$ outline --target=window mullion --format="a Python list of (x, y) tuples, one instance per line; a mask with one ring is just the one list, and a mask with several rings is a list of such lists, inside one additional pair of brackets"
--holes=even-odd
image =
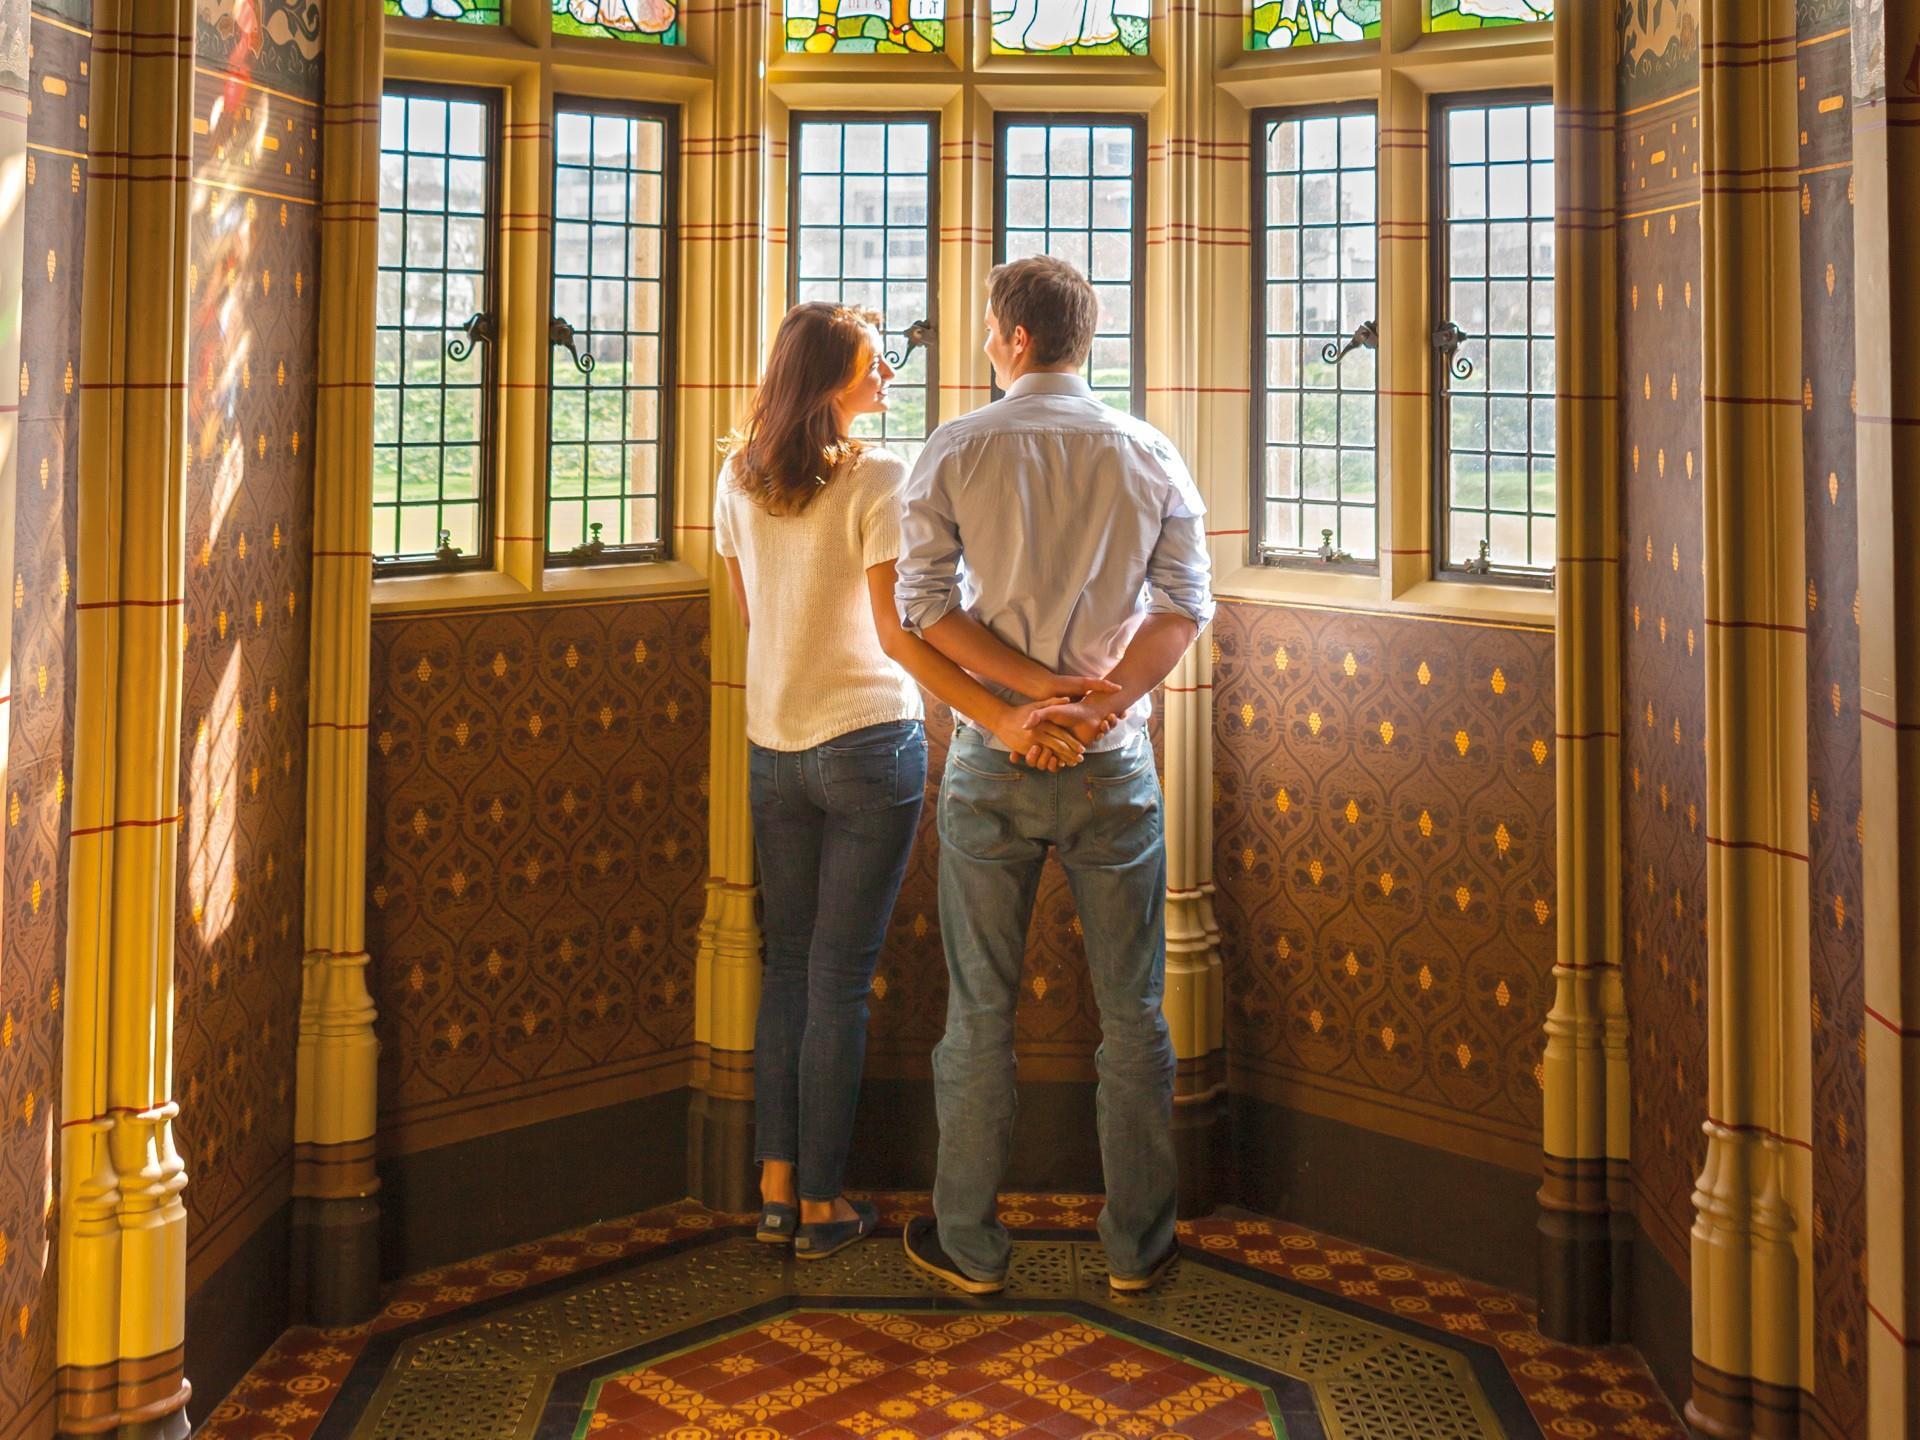
[(1428, 396), (1431, 314), (1428, 280), (1431, 238), (1428, 193), (1427, 99), (1408, 75), (1390, 67), (1382, 84), (1382, 167), (1381, 350), (1383, 448), (1381, 468), (1382, 599), (1389, 599), (1432, 577), (1429, 474), (1431, 408)]
[(498, 568), (533, 593), (541, 589), (544, 519), (541, 508), (547, 428), (549, 273), (551, 242), (551, 140), (553, 85), (545, 64), (520, 70), (508, 84), (499, 284), (504, 360), (497, 403), (500, 420), (495, 510)]

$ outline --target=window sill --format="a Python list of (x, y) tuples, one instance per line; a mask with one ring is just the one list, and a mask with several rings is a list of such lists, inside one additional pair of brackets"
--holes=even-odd
[(1387, 580), (1375, 575), (1330, 574), (1283, 567), (1252, 565), (1240, 560), (1218, 566), (1214, 588), (1216, 600), (1461, 620), (1534, 629), (1552, 629), (1555, 617), (1555, 594), (1547, 589), (1428, 579), (1409, 586), (1394, 595)]
[(375, 616), (445, 611), (536, 608), (542, 605), (652, 598), (705, 592), (707, 583), (705, 572), (682, 559), (575, 567), (543, 572), (536, 590), (514, 577), (498, 571), (392, 577), (374, 580), (373, 609)]

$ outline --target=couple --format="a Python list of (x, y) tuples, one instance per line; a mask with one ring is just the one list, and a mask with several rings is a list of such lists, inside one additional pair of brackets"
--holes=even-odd
[(787, 313), (743, 429), (730, 440), (716, 500), (716, 545), (749, 630), (746, 690), (751, 802), (764, 905), (765, 964), (756, 1038), (756, 1158), (762, 1169), (759, 1238), (820, 1259), (870, 1234), (877, 1214), (840, 1192), (863, 1068), (869, 986), (915, 835), (927, 775), (921, 687), (953, 707), (957, 721), (939, 796), (940, 917), (950, 982), (945, 1033), (933, 1056), (940, 1137), (933, 1220), (915, 1220), (904, 1237), (912, 1261), (971, 1295), (1004, 1287), (1010, 1243), (995, 1210), (1015, 1115), (1014, 1017), (1029, 919), (1048, 847), (1061, 859), (1076, 897), (1100, 1018), (1098, 1125), (1108, 1199), (1099, 1224), (1116, 1292), (1147, 1290), (1175, 1259), (1175, 1165), (1170, 1131), (1175, 1059), (1163, 1014), (1165, 857), (1160, 793), (1146, 730), (1151, 695), (1213, 614), (1200, 499), (1179, 454), (1154, 428), (1102, 405), (1079, 376), (1095, 331), (1097, 299), (1081, 272), (1048, 256), (998, 266), (988, 277), (985, 350), (1005, 398), (938, 428), (909, 476), (901, 458), (849, 435), (856, 417), (885, 410), (889, 368), (872, 313), (815, 301)]

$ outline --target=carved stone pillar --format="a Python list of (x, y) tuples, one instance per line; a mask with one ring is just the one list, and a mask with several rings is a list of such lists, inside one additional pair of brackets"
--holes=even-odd
[(1702, 108), (1705, 586), (1708, 1092), (1707, 1155), (1693, 1195), (1692, 1268), (1694, 1379), (1687, 1419), (1709, 1436), (1797, 1436), (1799, 1390), (1809, 1372), (1811, 1041), (1809, 976), (1804, 501), (1802, 470), (1795, 14), (1790, 0), (1706, 0), (1703, 13)]
[[(706, 910), (700, 927), (696, 977), (694, 1094), (689, 1122), (689, 1187), (701, 1202), (729, 1212), (748, 1209), (757, 1193), (752, 1158), (752, 1050), (760, 987), (761, 939), (756, 913), (757, 885), (749, 810), (744, 692), (746, 640), (722, 565), (710, 552), (710, 528), (688, 532), (689, 548), (702, 548), (709, 575), (712, 689), (709, 810), (710, 860)], [(691, 213), (703, 213), (700, 191), (710, 200), (711, 232), (686, 250), (687, 293), (704, 297), (708, 324), (688, 332), (686, 376), (695, 392), (685, 410), (690, 434), (720, 436), (731, 428), (757, 377), (761, 355), (765, 115), (763, 70), (767, 32), (759, 9), (722, 7), (703, 19), (715, 76), (710, 105), (691, 111), (685, 158)], [(717, 460), (710, 469), (692, 463), (682, 472), (686, 487), (700, 490), (699, 514), (709, 516)]]
[(379, 1264), (375, 1161), (378, 1044), (374, 1032), (375, 1008), (366, 982), (365, 899), (371, 592), (373, 290), (365, 281), (376, 266), (384, 18), (379, 5), (333, 4), (325, 10), (321, 294), (318, 358), (304, 964), (296, 1063), (292, 1298), (296, 1315), (325, 1326), (365, 1320), (377, 1305)]
[[(1210, 474), (1207, 438), (1227, 426), (1235, 436), (1245, 435), (1244, 402), (1214, 393), (1214, 381), (1244, 372), (1244, 353), (1222, 355), (1221, 336), (1197, 320), (1220, 309), (1222, 256), (1231, 262), (1231, 284), (1241, 286), (1245, 251), (1217, 244), (1222, 231), (1197, 222), (1247, 185), (1248, 147), (1245, 133), (1217, 124), (1215, 74), (1239, 50), (1240, 20), (1193, 3), (1171, 4), (1162, 34), (1167, 96), (1150, 120), (1152, 147), (1165, 155), (1165, 164), (1149, 167), (1149, 414), (1186, 457), (1197, 476)], [(1205, 1214), (1223, 1198), (1226, 1106), (1222, 971), (1213, 905), (1213, 764), (1211, 644), (1204, 636), (1171, 673), (1162, 692), (1165, 823), (1168, 869), (1166, 1011), (1178, 1062), (1174, 1119), (1182, 1215)]]
[(183, 1372), (187, 1176), (172, 1137), (173, 979), (178, 831), (185, 525), (187, 291), (194, 27), (193, 0), (96, 0), (91, 61), (90, 161), (82, 318), (79, 483), (75, 615), (76, 709), (68, 967), (63, 1058), (56, 1423), (63, 1432), (185, 1436), (190, 1389)]
[(1626, 1017), (1621, 973), (1620, 802), (1621, 603), (1618, 468), (1613, 56), (1617, 45), (1612, 11), (1593, 5), (1568, 7), (1557, 21), (1555, 60), (1559, 398), (1560, 552), (1556, 577), (1557, 877), (1559, 920), (1553, 1003), (1545, 1024), (1543, 1185), (1540, 1194), (1540, 1325), (1546, 1334), (1585, 1345), (1623, 1335), (1626, 1251), (1626, 1194), (1629, 1126)]

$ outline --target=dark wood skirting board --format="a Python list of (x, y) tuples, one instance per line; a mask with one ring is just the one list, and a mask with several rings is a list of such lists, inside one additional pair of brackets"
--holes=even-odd
[[(1019, 1104), (1011, 1159), (1002, 1188), (1009, 1190), (1094, 1193), (1104, 1192), (1095, 1117), (1095, 1085), (1087, 1082), (1022, 1082), (1018, 1091)], [(937, 1158), (938, 1132), (932, 1080), (925, 1079), (869, 1079), (864, 1082), (848, 1169), (848, 1186), (862, 1189), (931, 1190)]]
[(1632, 1233), (1628, 1309), (1631, 1329), (1626, 1339), (1638, 1349), (1659, 1385), (1678, 1411), (1692, 1393), (1692, 1320), (1689, 1279), (1675, 1273), (1659, 1250), (1636, 1224), (1629, 1221)]
[(1442, 1267), (1522, 1294), (1535, 1295), (1539, 1177), (1416, 1144), (1236, 1094), (1230, 1101), (1230, 1148), (1235, 1164), (1229, 1192), (1239, 1206)]
[(204, 1419), (291, 1323), (288, 1284), (291, 1202), (277, 1208), (208, 1278), (186, 1302), (185, 1374), (194, 1389), (188, 1416), (195, 1421)]
[(685, 1196), (688, 1092), (685, 1088), (436, 1148), (381, 1159), (382, 1274), (389, 1279), (410, 1274), (610, 1217), (636, 1213)]

